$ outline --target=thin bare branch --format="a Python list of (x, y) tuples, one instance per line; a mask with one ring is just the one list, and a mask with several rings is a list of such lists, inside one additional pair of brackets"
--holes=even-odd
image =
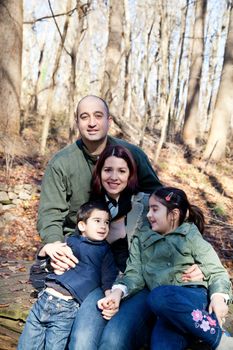
[(67, 16), (72, 16), (75, 11), (77, 10), (77, 5), (76, 7), (72, 9), (67, 12), (56, 14), (51, 15), (53, 16), (45, 16), (38, 18), (33, 21), (26, 21), (22, 23), (25, 24), (35, 24), (37, 22), (42, 21), (48, 19), (54, 19), (55, 17), (59, 17), (69, 15)]
[(51, 4), (50, 0), (48, 0), (49, 7), (52, 14), (52, 16), (58, 31), (62, 42), (62, 45), (66, 53), (72, 58), (72, 57), (71, 53), (67, 50), (64, 44), (64, 38), (61, 32), (55, 17)]

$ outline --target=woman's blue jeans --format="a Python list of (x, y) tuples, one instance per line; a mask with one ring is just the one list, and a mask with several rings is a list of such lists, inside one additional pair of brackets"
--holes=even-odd
[(103, 291), (99, 288), (90, 293), (89, 295), (84, 301), (81, 306), (74, 322), (68, 346), (69, 350), (93, 350), (97, 349), (102, 350), (137, 350), (144, 344), (149, 342), (151, 328), (152, 330), (151, 319), (153, 316), (147, 304), (147, 299), (149, 292), (146, 288), (132, 297), (126, 300), (121, 303), (119, 312), (109, 321), (104, 320), (101, 314), (101, 312), (97, 307), (97, 301), (103, 297)]
[(55, 297), (45, 291), (43, 291), (29, 313), (24, 329), (20, 337), (17, 349), (20, 350), (64, 350), (74, 320), (78, 311), (79, 304), (73, 299), (68, 301)]
[(171, 350), (184, 350), (190, 342), (190, 339), (199, 339), (208, 344), (214, 349), (218, 346), (222, 335), (222, 330), (219, 325), (216, 317), (214, 313), (210, 314), (207, 312), (209, 300), (208, 301), (207, 289), (204, 288), (175, 286), (161, 286), (151, 291), (148, 298), (149, 305), (158, 318), (153, 330), (151, 342), (151, 350), (158, 350), (162, 349)]

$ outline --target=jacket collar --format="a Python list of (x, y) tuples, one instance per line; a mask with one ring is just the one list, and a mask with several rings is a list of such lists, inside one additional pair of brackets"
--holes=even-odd
[(90, 243), (94, 245), (103, 245), (107, 244), (107, 241), (105, 240), (99, 241), (95, 241), (91, 240), (86, 237), (82, 236), (77, 228), (76, 229), (73, 234), (67, 237), (66, 237), (65, 241), (70, 237), (74, 237), (83, 242)]
[(144, 199), (150, 200), (149, 199), (150, 194), (149, 194), (142, 192), (138, 192), (138, 193), (133, 195), (132, 197), (132, 201), (139, 202), (140, 202)]
[(188, 223), (189, 222), (185, 223), (184, 223), (181, 225), (175, 230), (168, 235), (162, 235), (152, 230), (147, 227), (142, 228), (139, 233), (139, 238), (144, 248), (146, 248), (153, 244), (155, 242), (162, 240), (171, 235), (179, 235), (186, 236), (190, 231), (193, 227), (194, 224)]
[[(76, 141), (76, 145), (81, 149), (86, 159), (91, 161), (94, 165), (96, 163), (99, 157), (99, 155), (91, 155), (84, 143), (82, 139), (81, 138)], [(117, 142), (114, 137), (112, 137), (108, 135), (107, 138), (107, 145), (111, 145), (111, 144), (115, 145), (116, 144), (117, 146)]]

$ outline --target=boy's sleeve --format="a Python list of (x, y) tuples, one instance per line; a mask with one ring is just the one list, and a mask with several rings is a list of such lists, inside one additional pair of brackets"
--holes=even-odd
[(101, 273), (102, 279), (102, 286), (103, 291), (105, 291), (111, 288), (119, 272), (116, 266), (113, 255), (110, 249), (109, 247), (109, 249), (105, 255), (105, 256), (102, 263), (102, 269)]

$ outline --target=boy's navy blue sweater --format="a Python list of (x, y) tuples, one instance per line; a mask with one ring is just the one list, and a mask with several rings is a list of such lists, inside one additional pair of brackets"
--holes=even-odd
[(76, 235), (67, 238), (67, 244), (72, 250), (74, 255), (79, 261), (74, 268), (72, 268), (65, 272), (61, 275), (57, 275), (53, 273), (47, 276), (46, 281), (52, 281), (59, 284), (67, 289), (74, 298), (80, 303), (84, 300), (91, 291), (100, 286), (104, 290), (111, 289), (112, 285), (116, 278), (118, 273), (109, 244), (105, 241), (90, 241), (85, 237)]

